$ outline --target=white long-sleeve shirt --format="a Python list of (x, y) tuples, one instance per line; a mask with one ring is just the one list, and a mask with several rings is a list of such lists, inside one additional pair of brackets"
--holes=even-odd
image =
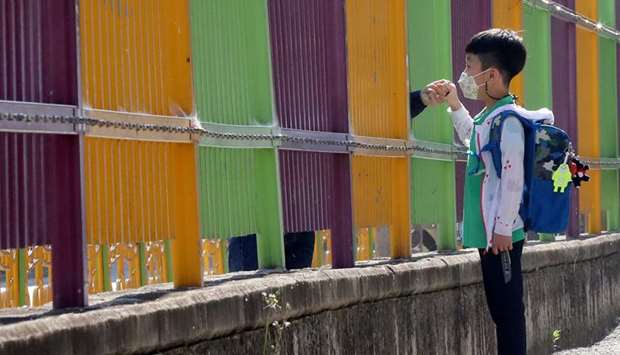
[[(502, 129), (500, 147), (502, 158), (502, 179), (498, 178), (492, 159), (491, 153), (486, 151), (481, 154), (485, 170), (481, 191), (480, 203), (482, 216), (487, 242), (487, 248), (491, 246), (493, 233), (506, 236), (511, 236), (513, 231), (523, 228), (523, 222), (519, 214), (523, 192), (524, 170), (524, 133), (523, 126), (515, 116), (509, 116), (506, 120)], [(476, 126), (474, 138), (472, 134), (474, 127), (474, 121), (467, 110), (463, 107), (457, 111), (451, 112), (452, 121), (459, 137), (465, 146), (469, 147), (470, 139), (475, 139), (476, 152), (480, 152), (489, 140), (489, 135), (494, 118), (504, 111), (513, 111), (528, 119), (545, 121), (551, 125), (554, 119), (552, 112), (547, 109), (543, 109), (536, 111), (529, 111), (515, 104), (507, 104), (499, 107), (489, 114), (483, 122)]]

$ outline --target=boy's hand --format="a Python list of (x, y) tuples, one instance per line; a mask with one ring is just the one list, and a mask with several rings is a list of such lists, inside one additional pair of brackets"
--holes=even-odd
[(443, 88), (443, 92), (445, 92), (445, 99), (452, 111), (457, 111), (463, 106), (458, 96), (456, 85), (450, 81), (444, 80), (441, 84)]
[(421, 98), (423, 103), (428, 107), (436, 106), (444, 102), (447, 91), (440, 85), (438, 85), (442, 80), (438, 81), (432, 82), (425, 86), (421, 91)]
[(424, 93), (427, 92), (432, 94), (431, 98), (435, 99), (436, 104), (439, 104), (445, 102), (449, 105), (452, 111), (457, 111), (463, 106), (459, 99), (456, 86), (453, 82), (443, 79), (428, 84), (422, 92), (422, 98), (424, 102)]
[(512, 250), (513, 249), (512, 242), (512, 236), (506, 236), (495, 233), (494, 232), (493, 238), (492, 251), (494, 255), (498, 255), (499, 252), (508, 251)]

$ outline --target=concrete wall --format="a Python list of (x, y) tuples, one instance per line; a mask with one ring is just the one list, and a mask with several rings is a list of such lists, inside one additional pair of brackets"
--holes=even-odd
[[(230, 281), (196, 290), (162, 292), (134, 299), (135, 304), (114, 303), (77, 312), (61, 314), (40, 314), (33, 319), (0, 326), (0, 354), (112, 354), (154, 352), (166, 354), (260, 354), (265, 343), (265, 322), (273, 317), (271, 309), (267, 308), (262, 293), (280, 292), (279, 301), (283, 307), (278, 316), (292, 323), (281, 331), (281, 338), (276, 342), (286, 354), (493, 354), (495, 345), (495, 335), (486, 308), (477, 253), (460, 253), (455, 255), (438, 255), (400, 263), (394, 262), (352, 269), (272, 274), (259, 278)], [(552, 331), (561, 330), (560, 345), (564, 348), (587, 345), (602, 337), (620, 314), (620, 234), (587, 240), (528, 246), (524, 254), (529, 354), (548, 354), (552, 348)], [(278, 331), (271, 327), (271, 338), (278, 338)]]

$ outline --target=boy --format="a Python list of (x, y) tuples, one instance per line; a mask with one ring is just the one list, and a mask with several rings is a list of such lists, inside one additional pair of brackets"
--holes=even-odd
[[(488, 142), (491, 125), (499, 112), (508, 108), (515, 111), (528, 112), (515, 105), (515, 97), (510, 94), (510, 82), (523, 69), (526, 59), (526, 50), (520, 37), (511, 30), (491, 29), (476, 34), (466, 47), (466, 67), (458, 83), (466, 98), (483, 101), (486, 107), (473, 119), (459, 100), (455, 84), (445, 80), (434, 83), (433, 90), (443, 96), (450, 107), (451, 117), (459, 138), (470, 149), (465, 180), (463, 237), (465, 246), (479, 248), (487, 304), (496, 327), (498, 354), (526, 354), (526, 334), (523, 297), (523, 282), (521, 270), (521, 257), (525, 236), (522, 220), (519, 213), (523, 189), (524, 129), (516, 117), (507, 117), (502, 130), (500, 147), (502, 162), (501, 178), (497, 177), (490, 153), (482, 150)], [(501, 256), (504, 252), (509, 254), (512, 271), (504, 278)], [(552, 121), (552, 114), (547, 110), (531, 114)]]

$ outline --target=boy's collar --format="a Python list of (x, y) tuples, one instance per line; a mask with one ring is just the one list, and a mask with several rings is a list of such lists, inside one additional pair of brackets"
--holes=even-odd
[(495, 102), (492, 106), (488, 107), (486, 107), (474, 118), (474, 122), (475, 124), (479, 124), (486, 119), (487, 115), (499, 107), (510, 104), (514, 104), (516, 102), (515, 97), (514, 95), (510, 94), (508, 94), (499, 100)]
[(516, 98), (513, 94), (509, 94), (494, 103), (491, 107), (487, 107), (484, 111), (491, 111), (496, 108), (507, 104), (512, 104), (516, 102)]

